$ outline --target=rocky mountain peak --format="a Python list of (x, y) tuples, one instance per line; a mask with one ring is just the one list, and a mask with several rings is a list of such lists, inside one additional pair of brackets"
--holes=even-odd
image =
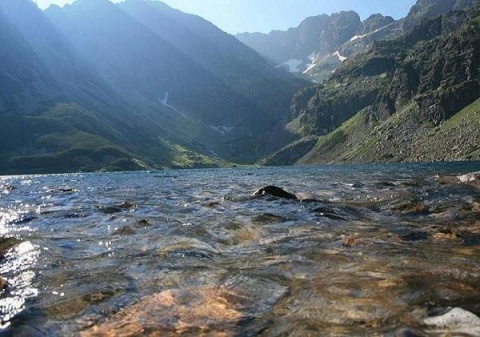
[(384, 27), (394, 22), (395, 20), (391, 17), (389, 16), (385, 16), (379, 13), (372, 15), (362, 22), (359, 29), (357, 33), (358, 36), (362, 36), (369, 33), (374, 32), (379, 29)]

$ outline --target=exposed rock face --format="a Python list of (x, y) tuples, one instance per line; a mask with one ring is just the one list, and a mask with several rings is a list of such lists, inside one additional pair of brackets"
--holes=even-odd
[[(301, 162), (306, 163), (339, 161), (343, 162), (445, 160), (478, 159), (478, 145), (474, 145), (478, 138), (479, 128), (475, 102), (480, 96), (480, 28), (478, 19), (480, 8), (474, 8), (467, 11), (456, 11), (423, 22), (395, 40), (377, 42), (371, 50), (347, 61), (322, 85), (304, 89), (297, 93), (292, 102), (292, 112), (294, 119), (288, 126), (304, 137), (321, 136), (317, 144)], [(285, 157), (286, 147), (274, 156), (273, 161)]]
[(336, 51), (340, 46), (351, 38), (359, 29), (361, 22), (359, 15), (355, 12), (351, 11), (347, 11), (334, 14), (331, 15), (331, 21), (326, 30), (320, 33), (320, 42), (317, 48), (317, 53), (331, 53)]
[(307, 18), (297, 28), (291, 28), (287, 31), (274, 31), (269, 34), (247, 33), (237, 35), (238, 39), (255, 50), (278, 66), (285, 65), (294, 60), (298, 66), (288, 68), (293, 72), (303, 73), (305, 77), (320, 83), (328, 79), (332, 72), (340, 66), (344, 60), (371, 49), (375, 42), (392, 40), (399, 37), (427, 19), (434, 18), (439, 15), (448, 13), (452, 10), (463, 10), (476, 4), (475, 0), (419, 0), (411, 9), (407, 18), (395, 21), (392, 17), (374, 14), (361, 23), (356, 12), (342, 12), (329, 17), (324, 15)]
[(357, 35), (362, 36), (366, 34), (374, 32), (394, 22), (395, 21), (392, 17), (388, 16), (384, 16), (381, 14), (373, 14), (364, 21), (361, 24), (357, 32)]
[(273, 31), (269, 34), (255, 33), (243, 33), (236, 36), (239, 40), (258, 52), (268, 60), (272, 61), (276, 65), (281, 65), (290, 60), (295, 59), (301, 61), (304, 65), (300, 68), (304, 69), (306, 65), (314, 55), (324, 55), (334, 53), (340, 46), (351, 38), (358, 30), (361, 24), (360, 18), (357, 13), (350, 11), (335, 13), (330, 16), (324, 15), (315, 16), (307, 18), (296, 28), (291, 28), (286, 31)]
[(417, 24), (423, 19), (437, 16), (453, 10), (457, 0), (418, 0), (416, 4), (412, 7), (404, 23), (404, 27), (407, 29), (413, 28)]

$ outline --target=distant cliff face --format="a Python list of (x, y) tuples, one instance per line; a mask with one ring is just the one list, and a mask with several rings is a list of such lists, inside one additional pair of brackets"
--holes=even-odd
[[(288, 127), (304, 136), (307, 141), (293, 144), (268, 159), (266, 163), (276, 161), (294, 148), (305, 150), (301, 163), (323, 162), (343, 162), (462, 159), (480, 159), (479, 139), (480, 131), (480, 114), (477, 101), (480, 97), (480, 7), (465, 11), (455, 11), (420, 23), (398, 38), (390, 41), (377, 42), (371, 50), (347, 60), (323, 85), (302, 90), (296, 94), (292, 103), (293, 120)], [(310, 144), (313, 135), (319, 136), (317, 145), (309, 147), (304, 144)], [(302, 158), (298, 153), (293, 158)]]
[[(237, 38), (242, 42), (251, 47), (277, 67), (282, 67), (291, 72), (316, 82), (324, 82), (346, 59), (367, 51), (373, 46), (374, 42), (394, 39), (407, 32), (422, 21), (448, 12), (452, 10), (461, 10), (473, 6), (476, 0), (419, 0), (411, 9), (407, 17), (397, 21), (390, 17), (379, 14), (374, 14), (362, 22), (355, 12), (342, 12), (329, 16), (323, 15), (305, 19), (297, 28), (291, 28), (287, 31), (274, 31), (269, 34), (251, 33), (238, 34)], [(308, 36), (308, 39), (303, 39), (299, 36)]]
[(352, 11), (335, 13), (330, 16), (322, 15), (306, 18), (298, 27), (289, 29), (288, 31), (273, 31), (269, 34), (253, 33), (245, 33), (236, 35), (238, 39), (258, 52), (277, 66), (285, 66), (292, 72), (300, 72), (306, 69), (307, 64), (311, 63), (317, 54), (322, 54), (334, 53), (341, 45), (352, 37), (359, 30), (361, 23), (358, 14)]

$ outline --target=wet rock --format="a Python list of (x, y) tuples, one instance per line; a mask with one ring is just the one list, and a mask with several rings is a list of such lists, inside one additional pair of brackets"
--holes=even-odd
[(413, 201), (393, 207), (392, 208), (391, 210), (397, 212), (408, 215), (425, 215), (429, 213), (428, 207), (427, 207), (423, 201), (417, 200), (413, 200)]
[(334, 214), (328, 213), (319, 213), (320, 216), (333, 220), (337, 220), (346, 221), (346, 219), (340, 216)]
[(253, 196), (258, 197), (264, 196), (267, 195), (273, 196), (279, 198), (291, 200), (298, 200), (297, 196), (284, 190), (281, 188), (274, 186), (266, 186), (253, 193)]
[(258, 229), (254, 228), (246, 227), (242, 227), (242, 228), (235, 231), (232, 236), (233, 244), (239, 245), (240, 244), (247, 242), (258, 242), (258, 241), (260, 237), (260, 232)]
[(429, 238), (429, 234), (427, 232), (421, 231), (414, 231), (404, 235), (400, 236), (400, 238), (404, 241), (419, 241), (426, 240)]
[(111, 298), (119, 292), (117, 290), (106, 290), (94, 293), (76, 296), (52, 303), (45, 308), (44, 313), (50, 318), (58, 320), (66, 320), (76, 316), (88, 309), (91, 304), (95, 304), (103, 302)]
[(59, 192), (66, 193), (72, 193), (77, 191), (73, 188), (69, 187), (62, 187), (58, 189)]
[(461, 308), (453, 308), (453, 309), (442, 315), (428, 318), (424, 320), (425, 325), (434, 326), (437, 328), (443, 329), (461, 326), (472, 331), (477, 332), (473, 335), (478, 335), (480, 332), (480, 318), (474, 314)]
[(475, 246), (480, 245), (480, 233), (473, 233), (469, 231), (463, 231), (458, 234), (458, 237), (462, 239), (465, 246)]
[(463, 183), (467, 183), (480, 184), (480, 172), (471, 172), (473, 173), (464, 174), (466, 175), (457, 176), (458, 180)]
[(312, 203), (318, 203), (325, 202), (317, 199), (311, 198), (301, 198), (299, 199), (301, 203), (309, 204)]
[(354, 238), (350, 237), (349, 238), (345, 238), (342, 242), (342, 245), (347, 248), (349, 248), (357, 245), (358, 244), (358, 240)]
[(157, 250), (158, 255), (166, 256), (174, 258), (184, 258), (188, 257), (193, 258), (207, 259), (211, 259), (215, 256), (220, 254), (218, 250), (207, 244), (199, 240), (195, 239), (178, 239), (172, 238), (171, 240), (172, 244), (167, 246), (162, 247)]
[(422, 333), (424, 332), (419, 331), (409, 328), (400, 328), (395, 331), (393, 336), (396, 337), (426, 337), (426, 334)]
[(0, 291), (1, 291), (7, 288), (8, 286), (8, 284), (6, 280), (0, 276)]
[(336, 213), (332, 208), (328, 207), (319, 207), (312, 211), (315, 213), (316, 213), (321, 216), (332, 220), (340, 220), (344, 221), (346, 220), (345, 218), (341, 216), (336, 214)]
[(458, 236), (449, 228), (443, 228), (433, 235), (434, 239), (439, 241), (452, 240), (458, 239)]
[(143, 219), (139, 221), (135, 224), (136, 229), (137, 228), (143, 228), (151, 226), (151, 222), (150, 224), (147, 220)]
[(10, 238), (0, 237), (0, 259), (2, 259), (4, 257), (8, 250), (16, 246), (21, 243), (21, 241), (15, 238), (9, 237)]
[(287, 221), (288, 219), (284, 217), (277, 215), (269, 213), (264, 213), (253, 218), (253, 222), (264, 224), (269, 223), (278, 223)]
[(202, 206), (210, 208), (214, 208), (220, 205), (220, 202), (218, 201), (213, 201), (206, 203)]
[(136, 233), (130, 226), (124, 226), (116, 230), (111, 234), (113, 235), (132, 235)]
[(395, 184), (391, 182), (387, 181), (380, 181), (378, 182), (374, 185), (378, 188), (395, 187)]
[(37, 219), (37, 217), (32, 215), (26, 215), (28, 216), (23, 216), (19, 219), (14, 222), (17, 224), (23, 224), (28, 223), (32, 221)]
[(112, 214), (121, 212), (127, 210), (129, 210), (135, 207), (135, 205), (128, 202), (125, 202), (119, 205), (105, 207), (101, 209), (102, 212), (106, 214)]

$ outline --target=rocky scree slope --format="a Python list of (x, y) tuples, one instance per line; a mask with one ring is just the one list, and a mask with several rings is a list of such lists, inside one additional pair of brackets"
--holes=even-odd
[(303, 138), (262, 161), (266, 164), (347, 162), (406, 161), (461, 160), (480, 159), (479, 145), (480, 125), (479, 113), (480, 83), (480, 7), (465, 11), (457, 11), (426, 21), (414, 27), (410, 32), (395, 40), (379, 42), (368, 52), (357, 56), (345, 62), (326, 83), (299, 91), (292, 102), (294, 120), (288, 125), (291, 130), (299, 133)]

